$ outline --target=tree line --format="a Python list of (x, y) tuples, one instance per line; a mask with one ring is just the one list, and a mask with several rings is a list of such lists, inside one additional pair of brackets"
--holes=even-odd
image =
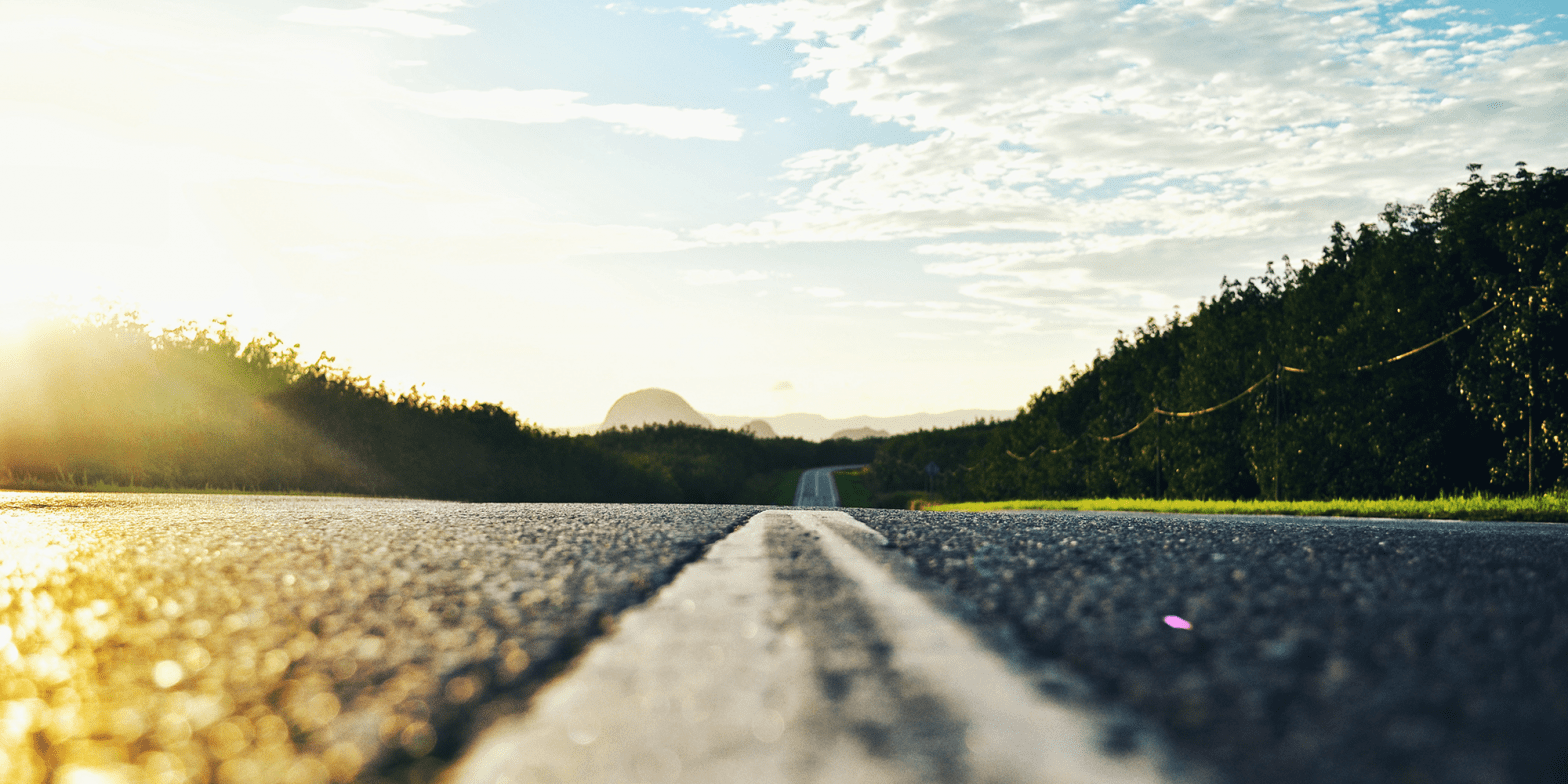
[[(1228, 280), (1190, 316), (1149, 322), (1029, 400), (1012, 421), (893, 437), (881, 448), (868, 474), (880, 492), (932, 488), (946, 499), (1111, 497), (1242, 498), (1425, 497), (1469, 491), (1520, 493), (1561, 487), (1567, 480), (1564, 439), (1568, 436), (1568, 325), (1563, 314), (1568, 284), (1568, 171), (1531, 172), (1521, 163), (1516, 171), (1483, 179), (1472, 164), (1469, 180), (1418, 205), (1389, 204), (1374, 223), (1349, 230), (1336, 223), (1318, 261), (1295, 264), (1288, 260), (1247, 281)], [(943, 469), (934, 480), (913, 470), (930, 459)]]
[(106, 486), (183, 489), (324, 492), (479, 501), (590, 501), (730, 503), (761, 502), (773, 487), (755, 479), (779, 470), (869, 460), (874, 444), (755, 438), (749, 434), (675, 424), (568, 437), (529, 424), (501, 405), (433, 397), (414, 389), (396, 393), (322, 356), (308, 363), (274, 334), (242, 342), (223, 321), (153, 331), (133, 313), (102, 313), (86, 318), (55, 321), (33, 332), (23, 344), (5, 348), (9, 359), (0, 388), (0, 482), (10, 487), (75, 488)]
[(1568, 174), (1551, 168), (1535, 174), (1523, 166), (1484, 180), (1472, 166), (1469, 180), (1415, 205), (1389, 204), (1375, 223), (1351, 231), (1336, 222), (1318, 261), (1282, 264), (1246, 281), (1228, 280), (1190, 316), (1149, 322), (1029, 400), (1014, 419), (857, 442), (775, 439), (673, 424), (571, 437), (543, 430), (502, 406), (391, 390), (322, 356), (308, 363), (276, 335), (241, 341), (222, 320), (155, 331), (129, 312), (53, 322), (7, 352), (0, 374), (0, 483), (13, 487), (116, 486), (346, 493), (485, 501), (764, 502), (785, 469), (870, 461), (866, 483), (881, 503), (901, 504), (922, 492), (951, 500), (1066, 497), (1293, 498), (1428, 496), (1477, 490), (1508, 494), (1562, 487), (1568, 480), (1568, 325), (1563, 314), (1568, 275)]

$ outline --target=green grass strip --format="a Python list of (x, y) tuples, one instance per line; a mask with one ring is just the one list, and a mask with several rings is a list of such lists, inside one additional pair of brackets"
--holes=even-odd
[(0, 483), (0, 491), (44, 492), (61, 493), (126, 493), (224, 495), (251, 495), (362, 498), (379, 497), (333, 492), (294, 490), (266, 490), (237, 488), (133, 486), (96, 482), (87, 484), (66, 482), (25, 479)]
[(1502, 521), (1568, 522), (1568, 493), (1560, 493), (1512, 498), (1483, 495), (1453, 496), (1430, 499), (1399, 498), (1380, 500), (1341, 499), (1317, 501), (1288, 501), (1276, 502), (1260, 500), (1221, 501), (1130, 499), (1026, 500), (943, 504), (925, 508), (938, 511), (1057, 510), (1092, 511), (1136, 511), (1200, 514), (1323, 516)]
[(856, 470), (835, 472), (833, 476), (838, 492), (841, 506), (846, 507), (864, 508), (872, 506), (872, 495), (865, 482), (864, 474), (865, 468)]
[(788, 506), (793, 505), (798, 484), (801, 476), (804, 472), (803, 468), (779, 472), (770, 501), (771, 505)]

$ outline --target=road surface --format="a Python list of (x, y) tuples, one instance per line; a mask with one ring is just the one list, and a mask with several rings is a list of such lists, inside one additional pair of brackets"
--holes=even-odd
[(837, 471), (851, 470), (864, 467), (860, 465), (841, 465), (808, 469), (803, 472), (798, 482), (793, 505), (799, 507), (836, 507), (840, 505), (840, 500), (832, 474)]
[[(1546, 782), (1568, 780), (1568, 526), (1070, 513), (979, 514), (639, 505), (474, 505), (410, 501), (278, 497), (0, 493), (0, 781), (180, 782), (491, 781), (569, 773), (567, 780), (956, 781), (1083, 780), (1206, 780), (1238, 782)], [(577, 715), (579, 705), (621, 708)]]

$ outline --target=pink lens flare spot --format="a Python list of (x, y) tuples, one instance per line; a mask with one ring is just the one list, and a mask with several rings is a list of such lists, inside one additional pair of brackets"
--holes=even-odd
[(1186, 620), (1176, 615), (1168, 615), (1163, 618), (1164, 623), (1173, 628), (1187, 630), (1192, 629), (1192, 624)]

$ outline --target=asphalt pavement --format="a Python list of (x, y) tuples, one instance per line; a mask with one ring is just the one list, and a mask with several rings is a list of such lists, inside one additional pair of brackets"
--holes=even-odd
[(834, 472), (854, 469), (864, 467), (860, 465), (840, 465), (808, 469), (803, 471), (798, 481), (793, 505), (800, 507), (837, 507), (841, 503), (833, 476)]
[(609, 627), (621, 611), (646, 600), (708, 546), (755, 513), (753, 508), (669, 505), (488, 505), (396, 500), (200, 495), (0, 493), (0, 782), (92, 782), (322, 784), (331, 781), (428, 781), (489, 722), (524, 709), (528, 696)]
[(627, 612), (614, 634), (596, 644), (570, 672), (540, 691), (528, 713), (498, 725), (479, 739), (451, 777), (456, 784), (527, 784), (566, 781), (588, 784), (647, 781), (699, 784), (832, 784), (945, 782), (951, 784), (1141, 784), (1201, 780), (1149, 738), (1129, 738), (1125, 722), (1085, 703), (1071, 704), (1042, 693), (958, 622), (923, 597), (886, 539), (847, 515), (830, 510), (775, 510), (758, 514), (688, 567), (650, 605)]
[[(768, 606), (753, 637), (796, 646), (782, 660), (809, 665), (799, 701), (861, 744), (858, 760), (911, 759), (886, 781), (966, 781), (989, 762), (969, 741), (986, 719), (961, 692), (1023, 692), (1094, 716), (1097, 755), (1161, 754), (1167, 748), (1179, 774), (1235, 782), (1568, 782), (1568, 526), (1092, 513), (922, 513), (847, 510), (889, 543), (856, 542), (876, 568), (852, 570), (809, 523), (765, 537)], [(639, 611), (661, 608), (660, 588), (701, 571), (702, 556), (762, 510), (745, 507), (602, 505), (480, 505), (393, 500), (220, 496), (0, 493), (0, 782), (426, 782), (445, 774), (484, 731), (531, 715), (531, 702), (603, 650), (613, 650)], [(921, 634), (900, 631), (899, 590), (959, 622), (942, 639), (971, 636), (1029, 686), (954, 688), (914, 662)], [(684, 780), (661, 751), (638, 773), (650, 781)], [(746, 725), (752, 743), (791, 736), (765, 714)], [(684, 660), (692, 669), (715, 666), (702, 646)], [(809, 780), (841, 780), (819, 763)]]
[(959, 612), (1004, 648), (1015, 646), (1028, 660), (1057, 661), (1088, 682), (1096, 697), (1130, 709), (1160, 727), (1183, 754), (1210, 764), (1230, 781), (1281, 784), (1568, 782), (1568, 525), (1056, 512), (979, 514), (854, 510), (850, 513), (887, 536), (926, 581), (953, 596)]

